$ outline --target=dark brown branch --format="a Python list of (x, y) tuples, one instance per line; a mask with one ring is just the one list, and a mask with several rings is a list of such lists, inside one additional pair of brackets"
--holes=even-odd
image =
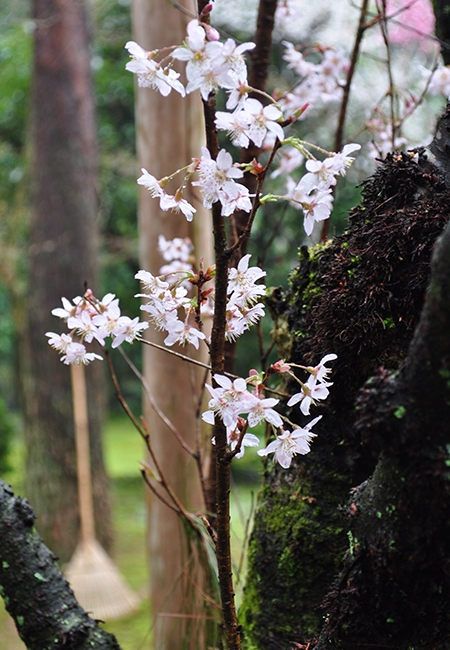
[(57, 566), (55, 557), (44, 544), (34, 527), (35, 515), (27, 500), (15, 496), (12, 490), (0, 478), (0, 587), (7, 611), (14, 619), (20, 636), (29, 650), (52, 650), (62, 647), (79, 650), (121, 650), (114, 636), (102, 630), (96, 622), (90, 618), (77, 602), (69, 585), (62, 575)]

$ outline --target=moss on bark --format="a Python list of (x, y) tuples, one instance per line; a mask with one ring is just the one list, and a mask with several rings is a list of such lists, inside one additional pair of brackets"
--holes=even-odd
[(56, 650), (63, 647), (69, 650), (120, 650), (115, 637), (103, 631), (95, 620), (90, 618), (77, 602), (67, 582), (58, 569), (55, 556), (49, 551), (34, 527), (35, 515), (31, 507), (25, 499), (15, 497), (11, 489), (0, 478), (0, 594), (4, 600), (6, 609), (14, 619), (20, 636), (29, 650)]
[[(302, 643), (320, 631), (324, 615), (321, 604), (343, 555), (353, 544), (348, 522), (340, 508), (347, 500), (349, 490), (369, 477), (377, 464), (378, 447), (362, 448), (360, 435), (353, 427), (359, 412), (353, 408), (357, 395), (368, 378), (381, 366), (391, 371), (398, 369), (405, 357), (420, 315), (429, 278), (432, 249), (448, 218), (448, 197), (443, 178), (427, 159), (426, 153), (422, 149), (414, 154), (393, 153), (364, 185), (362, 204), (351, 213), (348, 231), (325, 246), (309, 252), (304, 247), (300, 251), (300, 265), (291, 275), (291, 290), (270, 303), (275, 316), (275, 336), (281, 333), (285, 351), (290, 348), (289, 360), (299, 364), (316, 364), (324, 354), (335, 352), (339, 357), (333, 364), (333, 386), (326, 404), (316, 410), (324, 416), (314, 429), (319, 435), (307, 457), (296, 461), (289, 471), (268, 464), (250, 545), (248, 580), (241, 615), (248, 646), (260, 650), (291, 648), (293, 642)], [(305, 422), (297, 408), (287, 410), (288, 417), (301, 425)], [(291, 342), (286, 337), (287, 328), (291, 334)]]

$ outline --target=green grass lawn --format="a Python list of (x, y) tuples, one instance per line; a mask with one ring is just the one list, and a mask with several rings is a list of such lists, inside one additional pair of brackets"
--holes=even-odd
[[(145, 547), (146, 518), (143, 483), (139, 471), (139, 461), (146, 456), (141, 439), (126, 417), (116, 417), (107, 423), (104, 436), (105, 459), (111, 482), (113, 513), (115, 533), (115, 547), (114, 560), (129, 584), (142, 598), (140, 609), (133, 616), (104, 624), (105, 629), (116, 635), (122, 650), (151, 650), (151, 621), (147, 594), (148, 574)], [(245, 545), (246, 521), (256, 498), (258, 475), (258, 460), (253, 450), (248, 450), (243, 460), (237, 461), (235, 479), (239, 487), (232, 490), (232, 550), (237, 578), (236, 591), (238, 603), (241, 597), (245, 565), (242, 554)], [(0, 598), (0, 650), (24, 650), (25, 646), (19, 639), (13, 623), (4, 609)], [(9, 462), (14, 470), (4, 477), (18, 494), (22, 493), (23, 460), (23, 447), (20, 441), (15, 441)]]

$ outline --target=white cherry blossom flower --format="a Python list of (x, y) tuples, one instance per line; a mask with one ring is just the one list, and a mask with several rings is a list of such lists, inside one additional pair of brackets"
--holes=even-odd
[(196, 210), (189, 202), (176, 194), (174, 196), (164, 193), (160, 199), (160, 207), (163, 211), (172, 210), (176, 212), (181, 212), (186, 218), (189, 222), (193, 220), (193, 215), (195, 214)]
[(243, 175), (243, 171), (234, 166), (231, 155), (223, 148), (219, 153), (216, 160), (212, 159), (209, 151), (206, 147), (202, 147), (202, 156), (197, 166), (197, 170), (199, 175), (199, 181), (194, 181), (193, 185), (199, 186), (203, 194), (203, 206), (210, 209), (215, 202), (221, 201), (222, 205), (222, 214), (227, 217), (232, 211), (232, 207), (239, 201), (241, 205), (247, 205), (247, 198), (251, 210), (251, 205), (248, 196), (248, 192), (245, 187), (240, 185), (236, 188), (234, 178), (241, 178)]
[(170, 346), (174, 345), (176, 343), (183, 345), (190, 342), (197, 350), (199, 347), (199, 341), (206, 338), (205, 334), (197, 329), (189, 325), (187, 321), (183, 322), (179, 320), (172, 325), (168, 335), (164, 341), (165, 345)]
[(258, 99), (249, 98), (243, 101), (241, 107), (228, 119), (224, 113), (219, 112), (216, 121), (217, 128), (226, 130), (230, 133), (233, 143), (245, 148), (249, 146), (249, 140), (253, 141), (256, 146), (261, 147), (268, 130), (274, 133), (279, 140), (284, 140), (284, 133), (282, 127), (278, 122), (283, 116), (279, 108), (272, 104), (264, 107)]
[(61, 360), (64, 364), (68, 365), (72, 364), (77, 365), (88, 365), (92, 361), (96, 359), (101, 360), (103, 359), (100, 355), (87, 351), (84, 345), (80, 343), (73, 342), (69, 346), (66, 351), (65, 355), (61, 356)]
[[(328, 376), (332, 369), (325, 366), (325, 364), (329, 361), (335, 360), (337, 358), (337, 354), (331, 353), (324, 356), (319, 363), (314, 367), (307, 367), (306, 369), (315, 377), (317, 381), (325, 383), (327, 382)], [(327, 385), (332, 385), (328, 383)]]
[(257, 266), (253, 267), (249, 267), (249, 262), (252, 254), (246, 254), (239, 261), (237, 268), (230, 268), (228, 275), (228, 286), (227, 290), (228, 294), (236, 291), (243, 294), (249, 290), (255, 291), (254, 296), (265, 295), (265, 285), (255, 285), (256, 281), (267, 275), (266, 272)]
[(259, 422), (263, 420), (277, 427), (282, 427), (283, 422), (280, 416), (272, 407), (279, 403), (279, 400), (274, 398), (264, 398), (266, 399), (261, 399), (248, 411), (248, 423), (251, 428), (255, 427)]
[(164, 191), (160, 184), (160, 182), (145, 169), (141, 168), (142, 174), (137, 180), (137, 183), (145, 187), (150, 193), (153, 198), (161, 197), (164, 193)]
[(250, 122), (247, 113), (243, 110), (238, 110), (233, 113), (229, 113), (220, 111), (216, 111), (216, 117), (215, 122), (218, 130), (225, 130), (230, 138), (232, 143), (236, 146), (246, 148), (249, 146), (250, 140), (247, 134)]
[[(79, 336), (89, 344), (95, 338), (103, 347), (105, 344), (105, 337), (106, 333), (102, 332), (94, 323), (93, 318), (93, 314), (87, 310), (83, 310), (78, 317), (70, 317), (67, 322), (69, 329), (76, 330)], [(99, 312), (93, 312), (96, 314)]]
[(173, 88), (183, 96), (185, 95), (185, 89), (178, 79), (180, 75), (171, 68), (162, 68), (152, 57), (153, 53), (145, 50), (133, 41), (128, 41), (125, 46), (133, 59), (127, 63), (125, 69), (137, 75), (138, 85), (141, 87), (148, 87), (159, 91), (164, 96), (168, 96)]
[(83, 299), (78, 295), (73, 301), (73, 305), (69, 300), (62, 296), (61, 300), (64, 308), (56, 308), (51, 311), (52, 315), (56, 316), (66, 321), (70, 317), (80, 313), (80, 309), (79, 305)]
[(304, 415), (309, 415), (311, 404), (315, 404), (316, 400), (324, 400), (329, 394), (329, 389), (326, 387), (332, 385), (323, 381), (318, 383), (314, 375), (310, 375), (306, 383), (302, 387), (300, 392), (293, 395), (287, 403), (288, 406), (292, 406), (300, 402), (300, 409)]
[(314, 425), (320, 420), (322, 416), (318, 416), (302, 428), (295, 428), (292, 432), (288, 430), (284, 430), (281, 434), (264, 449), (257, 451), (258, 455), (263, 456), (274, 453), (274, 462), (278, 462), (283, 468), (288, 469), (292, 462), (292, 458), (297, 454), (304, 455), (310, 452), (310, 442), (316, 435), (311, 430)]
[(186, 71), (188, 82), (186, 89), (188, 94), (199, 88), (204, 101), (208, 99), (209, 94), (216, 91), (223, 84), (230, 82), (228, 72), (221, 57), (223, 44), (217, 41), (207, 41), (205, 30), (196, 19), (189, 22), (187, 29), (186, 46), (176, 48), (172, 53), (172, 58), (187, 62)]
[[(139, 280), (142, 283), (144, 290), (148, 291), (151, 294), (158, 296), (165, 292), (168, 288), (169, 284), (161, 279), (160, 277), (156, 276), (145, 270), (141, 270), (135, 274), (135, 278)], [(136, 294), (135, 297), (148, 297), (147, 294)]]
[(69, 345), (73, 343), (73, 339), (70, 335), (63, 333), (61, 335), (51, 332), (47, 332), (45, 335), (49, 338), (49, 342), (48, 340), (49, 345), (58, 351), (64, 353), (68, 350)]
[(114, 338), (112, 344), (112, 348), (117, 348), (125, 341), (132, 343), (142, 331), (148, 328), (148, 322), (140, 322), (138, 317), (131, 319), (126, 316), (121, 316), (118, 320), (113, 332)]
[(165, 261), (170, 262), (174, 260), (178, 260), (182, 262), (188, 262), (192, 253), (194, 248), (191, 240), (187, 237), (183, 238), (177, 237), (171, 240), (167, 240), (163, 235), (159, 235), (158, 242), (158, 249), (162, 255)]
[(314, 184), (313, 174), (306, 174), (297, 185), (292, 179), (288, 179), (287, 197), (291, 200), (294, 207), (301, 208), (304, 214), (304, 228), (307, 235), (311, 235), (315, 223), (329, 218), (332, 208), (333, 198), (330, 188), (323, 191), (319, 190), (309, 193)]
[(216, 414), (220, 416), (225, 426), (233, 430), (237, 427), (239, 415), (247, 412), (254, 404), (257, 398), (248, 391), (246, 382), (243, 378), (238, 378), (232, 381), (227, 377), (219, 374), (215, 374), (214, 379), (219, 385), (216, 389), (206, 383), (206, 387), (212, 397), (208, 403), (209, 409), (202, 414), (202, 419), (209, 424), (214, 424)]
[(228, 38), (223, 45), (221, 52), (221, 56), (227, 69), (238, 78), (242, 79), (247, 77), (247, 68), (245, 60), (243, 56), (244, 52), (252, 50), (256, 47), (256, 44), (252, 42), (247, 42), (237, 45), (233, 39)]
[(150, 193), (153, 198), (160, 198), (160, 207), (163, 211), (172, 210), (176, 212), (182, 212), (188, 221), (192, 221), (193, 215), (196, 211), (196, 210), (189, 202), (182, 198), (181, 191), (174, 195), (167, 194), (161, 185), (161, 181), (159, 181), (146, 170), (142, 167), (142, 176), (137, 179), (137, 183), (145, 187)]

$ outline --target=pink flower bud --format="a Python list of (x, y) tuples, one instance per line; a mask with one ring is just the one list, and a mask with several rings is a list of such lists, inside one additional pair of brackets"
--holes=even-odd
[(220, 39), (220, 35), (218, 31), (213, 27), (207, 24), (203, 24), (206, 33), (206, 37), (207, 41), (219, 41)]

